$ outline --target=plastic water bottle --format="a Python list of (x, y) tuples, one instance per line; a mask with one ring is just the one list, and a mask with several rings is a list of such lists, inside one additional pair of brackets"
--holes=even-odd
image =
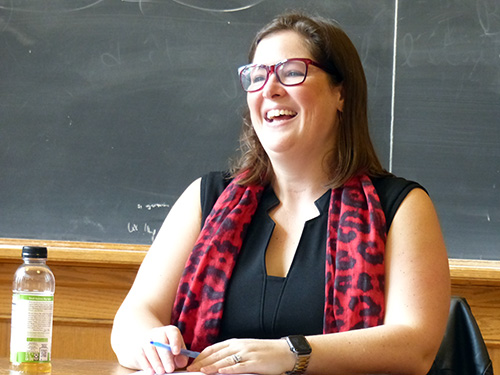
[(47, 255), (47, 248), (24, 246), (22, 252), (23, 264), (19, 266), (14, 276), (13, 284), (10, 359), (12, 370), (25, 373), (42, 373), (51, 371), (51, 353), (53, 309), (55, 286), (55, 278), (50, 268), (46, 265)]

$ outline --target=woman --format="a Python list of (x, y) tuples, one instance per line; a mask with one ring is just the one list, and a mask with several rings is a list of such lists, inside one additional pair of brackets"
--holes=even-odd
[[(391, 175), (383, 170), (375, 154), (368, 134), (366, 84), (359, 57), (349, 38), (337, 26), (325, 20), (292, 13), (278, 17), (258, 33), (250, 50), (250, 64), (238, 70), (249, 108), (242, 135), (242, 156), (230, 177), (220, 173), (211, 173), (192, 183), (172, 208), (139, 271), (136, 280), (116, 316), (112, 336), (112, 345), (122, 365), (159, 373), (169, 372), (188, 366), (188, 358), (179, 351), (185, 347), (202, 352), (186, 369), (208, 373), (372, 374), (376, 373), (427, 374), (439, 347), (448, 315), (449, 301), (449, 273), (446, 252), (437, 217), (430, 199), (420, 185)], [(171, 351), (150, 345), (151, 340), (169, 344)]]

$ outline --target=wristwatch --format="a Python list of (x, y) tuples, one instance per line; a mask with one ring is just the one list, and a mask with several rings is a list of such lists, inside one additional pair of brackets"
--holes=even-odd
[(287, 341), (291, 351), (295, 354), (296, 358), (296, 362), (294, 367), (292, 371), (285, 372), (288, 375), (299, 375), (304, 374), (307, 368), (309, 361), (311, 355), (312, 349), (307, 340), (303, 335), (292, 335), (283, 338)]

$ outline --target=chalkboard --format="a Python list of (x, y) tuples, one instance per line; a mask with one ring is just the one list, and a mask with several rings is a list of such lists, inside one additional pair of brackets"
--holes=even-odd
[(236, 69), (247, 62), (247, 48), (256, 31), (274, 16), (286, 9), (302, 9), (336, 19), (350, 35), (358, 49), (366, 71), (370, 96), (369, 110), (373, 140), (385, 166), (397, 174), (416, 180), (427, 186), (440, 215), (451, 257), (497, 259), (500, 255), (500, 137), (498, 119), (500, 112), (500, 9), (492, 1), (402, 2), (382, 0), (303, 1), (299, 0), (0, 0), (0, 237), (150, 244), (172, 204), (190, 182), (210, 170), (226, 169), (228, 159), (236, 153), (245, 97), (239, 86)]
[(393, 168), (394, 173), (419, 181), (427, 187), (437, 207), (450, 256), (459, 258), (500, 259), (500, 2), (496, 0), (457, 1), (405, 1), (398, 9), (397, 65), (396, 69)]

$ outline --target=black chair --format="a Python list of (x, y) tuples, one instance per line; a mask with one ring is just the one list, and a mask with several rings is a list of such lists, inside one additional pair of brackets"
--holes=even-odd
[(482, 336), (476, 321), (465, 298), (457, 297), (451, 297), (450, 313), (445, 334), (441, 345), (432, 367), (428, 375), (493, 375), (492, 363)]

